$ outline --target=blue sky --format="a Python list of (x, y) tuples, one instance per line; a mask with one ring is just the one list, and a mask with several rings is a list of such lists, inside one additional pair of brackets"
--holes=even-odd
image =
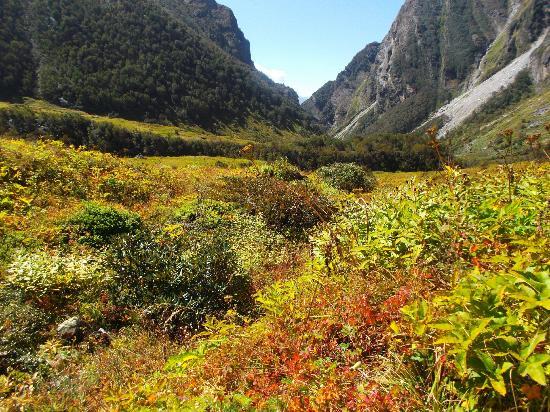
[(334, 79), (337, 75), (365, 45), (373, 41), (380, 41), (386, 35), (404, 0), (218, 0), (219, 3), (226, 5), (234, 11), (241, 29), (251, 43), (252, 57), (257, 67), (275, 80), (286, 84), (294, 88), (300, 96), (307, 97), (328, 81)]

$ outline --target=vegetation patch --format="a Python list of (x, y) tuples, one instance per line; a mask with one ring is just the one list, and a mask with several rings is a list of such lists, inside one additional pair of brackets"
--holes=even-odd
[(367, 192), (372, 191), (376, 185), (376, 179), (373, 173), (356, 164), (352, 163), (345, 164), (341, 163), (337, 163), (330, 166), (323, 167), (317, 170), (317, 174), (327, 183), (337, 189), (350, 192), (354, 190), (361, 190)]

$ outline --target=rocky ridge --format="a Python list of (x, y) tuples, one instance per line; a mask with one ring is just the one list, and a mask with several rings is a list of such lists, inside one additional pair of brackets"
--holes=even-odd
[[(441, 107), (486, 81), (520, 57), (529, 53), (528, 66), (536, 82), (543, 82), (548, 73), (548, 37), (545, 31), (548, 26), (549, 6), (542, 0), (500, 0), (478, 1), (454, 0), (406, 0), (389, 32), (380, 44), (369, 45), (355, 57), (350, 65), (363, 68), (355, 71), (344, 70), (335, 81), (329, 82), (304, 103), (303, 107), (315, 116), (333, 136), (341, 138), (378, 132), (412, 132)], [(504, 73), (513, 73), (513, 66)], [(464, 120), (462, 115), (454, 119)]]

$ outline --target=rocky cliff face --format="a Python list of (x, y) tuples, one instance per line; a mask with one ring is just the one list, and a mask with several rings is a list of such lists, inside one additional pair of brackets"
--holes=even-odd
[[(333, 135), (342, 138), (355, 134), (365, 134), (375, 132), (410, 132), (425, 121), (431, 113), (454, 98), (461, 95), (498, 72), (527, 50), (543, 36), (548, 25), (548, 6), (544, 0), (407, 0), (387, 35), (380, 45), (370, 45), (356, 56), (351, 64), (340, 74), (335, 82), (329, 82), (302, 105), (321, 121)], [(538, 68), (538, 78), (544, 78), (544, 51), (532, 53), (539, 58), (539, 64), (531, 65)], [(548, 43), (543, 41), (540, 49), (548, 48)], [(349, 70), (350, 66), (361, 69)]]
[(154, 0), (159, 4), (167, 11), (175, 17), (182, 20), (216, 44), (225, 51), (238, 59), (248, 65), (253, 65), (250, 49), (250, 44), (239, 27), (236, 19), (231, 9), (225, 6), (219, 4), (214, 0)]

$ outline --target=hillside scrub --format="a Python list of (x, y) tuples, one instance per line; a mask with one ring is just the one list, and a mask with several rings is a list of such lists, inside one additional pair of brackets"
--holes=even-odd
[(134, 122), (117, 118), (93, 116), (83, 112), (67, 109), (36, 100), (28, 100), (23, 104), (10, 104), (0, 107), (0, 132), (30, 139), (45, 138), (62, 141), (66, 144), (88, 148), (125, 157), (138, 156), (222, 156), (237, 158), (242, 156), (241, 150), (245, 144), (252, 144), (252, 150), (248, 155), (254, 158), (275, 161), (283, 158), (303, 169), (310, 170), (337, 162), (346, 163), (353, 162), (365, 165), (371, 169), (392, 171), (403, 170), (432, 170), (437, 168), (438, 162), (425, 137), (414, 135), (382, 134), (342, 141), (336, 141), (330, 137), (313, 135), (302, 130), (288, 131), (277, 129), (254, 119), (248, 119), (247, 127), (224, 130), (229, 136), (210, 133), (198, 128), (168, 126), (159, 124)]
[[(296, 181), (258, 168), (170, 168), (139, 166), (105, 154), (63, 147), (60, 143), (3, 140), (1, 153), (3, 201), (1, 235), (13, 249), (5, 255), (0, 280), (0, 405), (8, 408), (61, 409), (326, 410), (504, 410), (514, 408), (538, 410), (548, 403), (548, 284), (548, 164), (513, 165), (514, 180), (505, 166), (478, 171), (447, 169), (402, 183), (390, 176), (369, 194), (351, 194), (329, 188), (312, 175)], [(81, 322), (78, 336), (70, 340), (56, 334), (56, 325), (75, 316)], [(127, 190), (112, 198), (101, 182), (114, 175)], [(101, 247), (77, 239), (99, 234)], [(199, 186), (189, 187), (189, 179), (200, 174)], [(140, 225), (129, 224), (136, 213), (140, 218)], [(62, 242), (66, 232), (77, 234)], [(109, 338), (97, 331), (104, 327)]]

